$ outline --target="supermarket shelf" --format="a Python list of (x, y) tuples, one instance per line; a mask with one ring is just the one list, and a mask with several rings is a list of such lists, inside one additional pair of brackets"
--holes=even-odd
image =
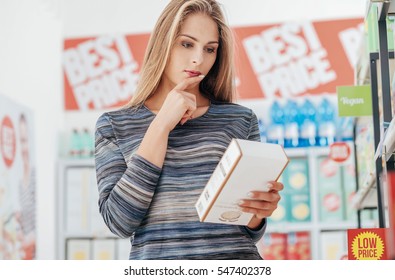
[(291, 158), (300, 157), (315, 156), (321, 156), (328, 155), (329, 153), (329, 147), (311, 147), (307, 148), (286, 148), (285, 151), (288, 157), (293, 157)]
[(283, 232), (287, 233), (287, 232), (310, 231), (316, 230), (321, 231), (332, 231), (345, 230), (357, 227), (357, 221), (345, 221), (341, 222), (337, 221), (335, 222), (323, 222), (315, 224), (310, 222), (302, 223), (288, 223), (270, 224), (267, 228), (267, 232)]

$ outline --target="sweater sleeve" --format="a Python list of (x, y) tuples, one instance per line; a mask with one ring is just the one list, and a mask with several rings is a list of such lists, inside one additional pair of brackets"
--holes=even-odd
[(99, 195), (99, 210), (104, 220), (110, 231), (120, 237), (124, 238), (132, 236), (134, 232), (144, 218), (149, 207), (161, 172), (161, 169), (139, 156), (133, 153), (130, 159), (125, 159), (119, 147), (108, 115), (104, 114), (98, 120), (96, 124), (95, 139), (95, 161), (96, 173)]
[[(258, 122), (257, 118), (255, 113), (251, 110), (250, 120), (250, 124), (249, 133), (247, 137), (247, 140), (258, 141), (259, 143), (260, 139), (260, 136)], [(266, 224), (266, 219), (263, 219), (262, 222), (258, 228), (253, 230), (245, 226), (244, 228), (246, 232), (247, 232), (255, 243), (259, 241), (264, 234), (265, 233), (267, 222)]]

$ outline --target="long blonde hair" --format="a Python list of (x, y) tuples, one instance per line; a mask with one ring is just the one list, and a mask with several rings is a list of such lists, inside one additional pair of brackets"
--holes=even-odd
[(210, 99), (225, 102), (232, 102), (235, 95), (235, 87), (234, 82), (235, 78), (234, 61), (234, 52), (233, 33), (227, 24), (223, 13), (218, 2), (214, 0), (171, 0), (169, 4), (165, 7), (156, 24), (149, 40), (142, 66), (139, 80), (136, 91), (132, 98), (125, 107), (131, 107), (137, 105), (141, 105), (155, 92), (158, 87), (173, 45), (180, 31), (182, 24), (189, 15), (198, 13), (202, 13), (211, 17), (218, 24), (219, 38), (219, 44), (216, 61), (209, 72), (200, 84), (200, 91)]

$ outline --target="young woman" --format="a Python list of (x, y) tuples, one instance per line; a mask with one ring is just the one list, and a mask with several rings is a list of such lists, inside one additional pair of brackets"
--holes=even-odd
[(130, 237), (132, 245), (129, 259), (262, 259), (254, 244), (263, 236), (266, 226), (266, 217), (270, 216), (277, 207), (283, 185), (278, 182), (269, 182), (271, 192), (252, 192), (238, 204), (243, 211), (255, 214), (248, 226), (240, 226), (200, 222), (194, 205), (232, 138), (247, 139), (259, 142), (259, 132), (256, 117), (252, 110), (232, 102), (235, 94), (233, 59), (233, 43), (231, 30), (226, 23), (219, 3), (213, 0), (171, 0), (159, 18), (150, 38), (140, 75), (139, 85), (133, 98), (125, 108), (103, 114), (97, 121), (96, 132), (96, 167), (99, 192), (99, 207), (105, 222), (111, 231), (121, 237)]

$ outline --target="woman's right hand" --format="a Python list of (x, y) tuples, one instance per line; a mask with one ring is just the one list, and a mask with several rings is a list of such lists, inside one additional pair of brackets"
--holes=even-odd
[(196, 110), (197, 106), (196, 101), (196, 95), (192, 93), (188, 92), (188, 90), (194, 87), (203, 80), (204, 76), (202, 74), (201, 76), (191, 77), (185, 79), (172, 89), (168, 94), (162, 106), (157, 115), (156, 119), (160, 121), (165, 128), (170, 132), (179, 123), (182, 125), (191, 118), (192, 114)]

